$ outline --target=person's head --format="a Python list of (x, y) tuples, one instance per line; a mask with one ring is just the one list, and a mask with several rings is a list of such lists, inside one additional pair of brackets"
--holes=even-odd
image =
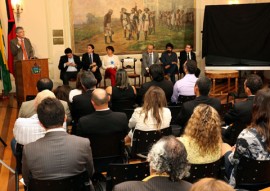
[(147, 47), (147, 53), (153, 53), (154, 49), (154, 45), (152, 44), (148, 44)]
[(154, 144), (148, 154), (148, 155), (147, 159), (150, 165), (150, 169), (151, 173), (160, 174), (165, 173), (169, 175), (169, 179), (174, 182), (175, 182), (189, 175), (189, 171), (190, 167), (188, 163), (186, 150), (183, 144), (173, 136), (166, 136), (161, 138), (158, 142)]
[(158, 64), (152, 64), (149, 68), (149, 73), (152, 79), (153, 80), (159, 82), (163, 80), (164, 78), (164, 71), (162, 66)]
[(128, 76), (126, 70), (122, 69), (119, 69), (116, 74), (116, 86), (122, 89), (128, 88), (129, 82)]
[(53, 83), (51, 79), (47, 78), (43, 78), (39, 79), (36, 85), (38, 92), (40, 92), (44, 90), (50, 90), (50, 92), (53, 88)]
[(244, 83), (244, 87), (245, 91), (248, 96), (253, 95), (255, 95), (257, 91), (261, 89), (263, 87), (263, 83), (261, 77), (255, 74), (252, 74), (248, 76)]
[(61, 85), (63, 86), (59, 86), (53, 91), (57, 99), (58, 98), (60, 100), (62, 100), (68, 102), (69, 102), (69, 94), (71, 90), (70, 86), (68, 85)]
[(37, 107), (42, 101), (43, 100), (46, 98), (50, 97), (51, 98), (56, 98), (55, 94), (51, 91), (49, 90), (44, 90), (40, 92), (39, 92), (35, 98), (34, 101), (36, 110), (37, 108)]
[(191, 52), (193, 48), (194, 47), (190, 44), (186, 44), (185, 49), (186, 52)]
[(91, 71), (83, 71), (83, 72), (80, 79), (81, 83), (82, 86), (85, 91), (87, 90), (94, 89), (96, 86), (97, 81), (95, 77)]
[(211, 88), (211, 80), (207, 77), (199, 77), (195, 84), (194, 90), (197, 97), (198, 96), (208, 96), (209, 93)]
[(197, 65), (196, 61), (192, 60), (187, 60), (184, 65), (184, 70), (186, 74), (195, 74), (196, 70), (197, 70)]
[(65, 120), (65, 111), (63, 106), (61, 102), (56, 98), (46, 98), (38, 105), (37, 110), (38, 118), (41, 124), (47, 129), (62, 127)]
[(162, 111), (164, 107), (167, 107), (167, 102), (166, 98), (165, 93), (160, 87), (155, 86), (151, 86), (147, 91), (144, 96), (144, 101), (143, 105), (142, 110), (145, 114), (145, 118), (144, 120), (145, 122), (148, 118), (148, 112), (151, 111), (151, 113), (152, 117), (156, 120), (157, 124), (157, 128), (159, 131), (162, 121)]
[(250, 127), (251, 128), (256, 128), (259, 134), (264, 137), (266, 145), (265, 148), (269, 153), (270, 151), (270, 89), (268, 88), (263, 88), (265, 89), (258, 90), (254, 99), (253, 106), (252, 121)]
[(191, 191), (236, 191), (230, 185), (223, 181), (212, 178), (205, 178), (201, 179), (197, 182), (193, 184), (190, 190)]
[(25, 36), (24, 30), (23, 27), (19, 26), (17, 27), (16, 28), (16, 36), (19, 38), (24, 38)]
[(101, 109), (107, 109), (108, 107), (108, 103), (110, 99), (109, 95), (108, 94), (104, 89), (99, 88), (95, 89), (92, 93), (91, 97), (91, 101), (93, 105), (96, 110)]
[(199, 150), (201, 155), (205, 155), (205, 154), (217, 151), (220, 146), (221, 140), (221, 126), (220, 117), (217, 111), (212, 107), (208, 105), (204, 104), (200, 104), (194, 109), (193, 113), (190, 118), (185, 129), (184, 134), (189, 137), (191, 137), (194, 142), (196, 142), (199, 147)]
[(90, 54), (94, 52), (94, 45), (92, 44), (88, 44), (87, 46), (87, 50), (88, 54)]
[(170, 53), (172, 52), (174, 47), (172, 43), (167, 43), (166, 46), (166, 50), (169, 54)]
[(109, 9), (108, 12), (111, 16), (113, 14), (113, 10), (111, 9)]
[(107, 46), (106, 49), (106, 51), (108, 55), (112, 55), (114, 52), (114, 47), (112, 46)]
[(64, 51), (65, 55), (69, 58), (72, 58), (73, 57), (72, 50), (70, 48), (66, 48)]

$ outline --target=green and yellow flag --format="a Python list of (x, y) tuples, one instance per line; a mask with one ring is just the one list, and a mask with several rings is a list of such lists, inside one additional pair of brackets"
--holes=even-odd
[(10, 78), (10, 74), (8, 70), (8, 65), (6, 55), (5, 47), (4, 38), (2, 30), (2, 26), (1, 19), (0, 20), (0, 60), (1, 78), (3, 83), (4, 93), (7, 94), (11, 91), (12, 87)]

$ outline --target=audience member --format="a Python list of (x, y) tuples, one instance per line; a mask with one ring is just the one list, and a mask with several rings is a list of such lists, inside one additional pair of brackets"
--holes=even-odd
[(128, 130), (128, 122), (127, 118), (125, 114), (120, 112), (114, 112), (110, 110), (108, 106), (109, 100), (109, 96), (105, 90), (103, 89), (99, 89), (99, 88), (94, 90), (92, 94), (91, 101), (96, 111), (95, 112), (88, 115), (84, 116), (79, 119), (77, 135), (81, 135), (98, 134), (106, 134), (116, 132), (123, 132), (123, 134), (126, 134)]
[(92, 44), (88, 44), (87, 47), (87, 52), (82, 55), (82, 62), (83, 70), (90, 70), (94, 75), (97, 81), (97, 85), (99, 84), (102, 79), (101, 72), (100, 74), (100, 69), (99, 69), (102, 65), (102, 63), (100, 59), (99, 54), (94, 53), (94, 45)]
[(82, 86), (81, 81), (81, 76), (83, 72), (83, 70), (81, 70), (77, 75), (76, 84), (76, 88), (71, 90), (69, 94), (69, 102), (72, 103), (73, 101), (73, 97), (76, 97), (74, 96), (79, 95), (85, 92)]
[(142, 103), (144, 95), (151, 86), (157, 86), (159, 87), (165, 92), (167, 103), (170, 103), (171, 98), (173, 91), (173, 83), (170, 81), (164, 79), (164, 72), (162, 66), (158, 64), (155, 64), (150, 66), (149, 71), (150, 77), (152, 80), (151, 82), (147, 82), (142, 85), (140, 90), (138, 92), (138, 96), (137, 101), (140, 105)]
[(181, 79), (176, 82), (173, 89), (173, 94), (171, 98), (172, 103), (177, 103), (179, 95), (188, 96), (192, 96), (195, 94), (194, 89), (195, 84), (198, 78), (195, 75), (195, 73), (197, 69), (197, 63), (193, 60), (187, 60), (183, 67), (186, 75)]
[(142, 181), (129, 181), (121, 183), (115, 186), (113, 190), (116, 191), (138, 191), (136, 190), (145, 191), (162, 191), (166, 190), (175, 191), (181, 190), (182, 191), (187, 191), (191, 188), (191, 184), (181, 179), (189, 174), (189, 167), (187, 159), (187, 154), (184, 145), (173, 136), (169, 136), (161, 138), (157, 143), (152, 146), (147, 158), (150, 164), (150, 176), (146, 178)]
[(211, 87), (211, 81), (209, 78), (205, 77), (199, 77), (195, 84), (194, 90), (196, 97), (195, 99), (184, 103), (183, 104), (177, 118), (177, 122), (183, 129), (186, 125), (186, 124), (193, 112), (194, 108), (200, 104), (206, 104), (212, 106), (216, 111), (220, 112), (221, 107), (221, 103), (219, 99), (215, 98), (212, 98), (207, 95), (209, 94)]
[(197, 182), (193, 184), (190, 190), (191, 191), (235, 191), (232, 187), (225, 182), (223, 181), (212, 178), (204, 178), (202, 179), (201, 179)]
[(39, 139), (35, 142), (25, 145), (23, 150), (22, 171), (22, 176), (27, 187), (32, 178), (42, 180), (56, 180), (63, 179), (80, 174), (85, 171), (88, 171), (90, 178), (91, 178), (94, 171), (92, 155), (89, 139), (73, 136), (66, 133), (62, 126), (65, 120), (65, 114), (63, 106), (60, 101), (54, 98), (46, 98), (38, 105), (37, 110), (38, 118), (42, 126), (46, 129), (46, 133), (44, 137)]
[(196, 63), (196, 54), (192, 51), (193, 47), (191, 44), (186, 44), (185, 48), (184, 50), (180, 52), (180, 64), (179, 73), (181, 74), (185, 74), (184, 71), (184, 63), (188, 60), (194, 60)]
[(68, 103), (69, 103), (69, 94), (71, 90), (70, 86), (68, 85), (61, 85), (63, 86), (59, 86), (55, 89), (53, 91), (57, 99), (65, 101)]
[(154, 46), (153, 44), (149, 44), (148, 43), (146, 52), (143, 52), (142, 57), (142, 76), (148, 76), (149, 74), (149, 67), (154, 64), (159, 64), (159, 57), (157, 52), (154, 52)]
[(173, 48), (174, 48), (173, 44), (169, 43), (167, 43), (166, 46), (166, 51), (163, 52), (161, 56), (161, 61), (163, 65), (164, 69), (165, 76), (166, 75), (168, 75), (173, 83), (174, 85), (175, 81), (175, 74), (178, 70), (177, 61), (178, 63), (177, 56), (177, 55), (174, 51), (173, 53)]
[(105, 77), (104, 81), (106, 78), (110, 78), (111, 80), (111, 85), (114, 86), (115, 86), (115, 78), (117, 69), (121, 68), (120, 67), (120, 62), (118, 56), (114, 55), (114, 48), (111, 46), (107, 46), (106, 49), (107, 55), (104, 56), (102, 62), (102, 67), (105, 71)]
[[(129, 121), (128, 127), (133, 128), (144, 131), (149, 131), (158, 130), (169, 127), (172, 116), (171, 118), (171, 113), (169, 109), (167, 108), (167, 104), (164, 91), (160, 88), (156, 86), (151, 86), (146, 93), (144, 98), (144, 102), (143, 106), (135, 109), (133, 114)], [(128, 143), (132, 141), (133, 131), (134, 130), (131, 130), (128, 135), (125, 139), (125, 142)]]
[(228, 151), (225, 156), (225, 166), (227, 174), (230, 178), (229, 184), (235, 187), (235, 171), (234, 166), (240, 162), (241, 157), (245, 157), (250, 158), (254, 160), (270, 160), (270, 88), (264, 89), (258, 90), (258, 91), (254, 99), (253, 107), (252, 118), (250, 126), (243, 130), (239, 135), (236, 142), (236, 146), (232, 147), (231, 151)]
[(68, 85), (69, 84), (69, 80), (73, 78), (76, 79), (78, 71), (80, 70), (81, 66), (81, 64), (80, 57), (73, 54), (71, 49), (70, 48), (66, 48), (64, 52), (66, 54), (62, 56), (61, 55), (58, 67), (61, 71), (60, 75), (60, 79), (62, 80), (64, 85)]
[(227, 148), (231, 147), (225, 143), (222, 143), (221, 132), (221, 126), (220, 117), (216, 110), (212, 107), (208, 105), (204, 104), (200, 104), (195, 108), (193, 113), (191, 117), (188, 122), (183, 135), (179, 139), (185, 146), (188, 155), (187, 158), (190, 164), (202, 164), (211, 163), (216, 161), (220, 159), (225, 153)]
[(130, 109), (134, 107), (135, 103), (136, 95), (136, 91), (135, 87), (130, 85), (127, 73), (124, 69), (119, 69), (116, 74), (116, 86), (110, 86), (106, 88), (106, 92), (110, 95), (111, 99), (111, 108), (113, 111), (117, 111), (121, 112), (125, 109)]

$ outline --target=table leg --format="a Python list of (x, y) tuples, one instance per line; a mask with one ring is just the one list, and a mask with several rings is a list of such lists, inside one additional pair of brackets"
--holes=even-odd
[(235, 92), (238, 92), (238, 78), (235, 78)]
[(228, 78), (228, 94), (230, 91), (230, 78)]
[(215, 82), (216, 84), (215, 78), (213, 78), (213, 94), (215, 94)]

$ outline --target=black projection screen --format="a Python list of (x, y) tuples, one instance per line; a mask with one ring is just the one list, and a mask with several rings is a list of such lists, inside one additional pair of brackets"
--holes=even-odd
[(270, 66), (270, 3), (262, 3), (260, 4), (249, 4), (227, 5), (216, 5), (206, 6), (205, 9), (203, 29), (202, 57), (206, 57), (206, 66)]

